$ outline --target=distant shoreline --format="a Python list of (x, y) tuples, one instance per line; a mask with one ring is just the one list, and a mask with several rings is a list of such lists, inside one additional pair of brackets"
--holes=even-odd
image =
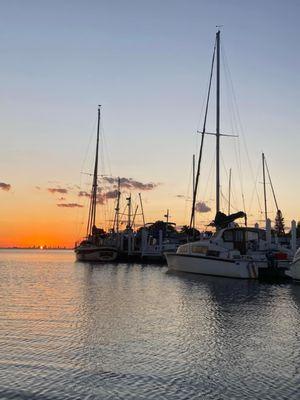
[(38, 247), (0, 247), (0, 250), (37, 250), (41, 251), (50, 250), (63, 250), (61, 251), (69, 250), (73, 250), (73, 248), (64, 247), (52, 248), (42, 248), (42, 249)]

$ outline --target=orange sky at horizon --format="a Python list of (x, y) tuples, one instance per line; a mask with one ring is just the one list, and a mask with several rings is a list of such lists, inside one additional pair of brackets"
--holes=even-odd
[[(77, 241), (85, 236), (89, 198), (78, 198), (78, 187), (69, 188), (63, 200), (60, 193), (51, 193), (47, 187), (31, 188), (24, 186), (20, 189), (12, 187), (10, 191), (0, 191), (2, 214), (0, 229), (0, 247), (31, 247), (35, 246), (60, 247), (72, 248)], [(170, 211), (170, 220), (176, 222), (178, 227), (189, 223), (191, 200), (187, 200), (183, 194), (179, 196), (170, 193), (170, 188), (165, 185), (158, 185), (154, 190), (141, 192), (142, 196), (146, 222), (153, 222), (158, 219), (165, 220), (164, 215), (168, 207)], [(107, 200), (106, 204), (97, 206), (97, 225), (103, 227), (107, 230), (112, 224), (115, 204), (114, 200)], [(196, 223), (198, 228), (203, 229), (214, 217), (214, 208), (209, 212), (197, 216)], [(132, 191), (133, 209), (138, 202), (138, 191)], [(123, 191), (121, 211), (124, 211), (126, 204), (125, 198), (128, 193)], [(290, 226), (290, 215), (284, 214), (286, 221), (286, 227)], [(141, 216), (136, 217), (137, 228), (142, 222)], [(71, 207), (58, 207), (57, 204), (71, 204)], [(250, 217), (250, 225), (259, 219)], [(270, 208), (270, 218), (274, 216)], [(76, 208), (76, 204), (83, 206)], [(212, 198), (210, 206), (214, 203)], [(125, 223), (121, 226), (125, 229)], [(265, 224), (260, 222), (261, 227)]]

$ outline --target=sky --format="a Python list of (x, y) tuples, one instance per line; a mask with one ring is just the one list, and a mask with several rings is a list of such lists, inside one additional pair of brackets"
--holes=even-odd
[[(232, 168), (232, 211), (245, 209), (252, 223), (262, 220), (261, 151), (265, 152), (278, 202), (289, 227), (291, 219), (300, 220), (298, 201), (300, 190), (297, 184), (299, 167), (299, 114), (300, 78), (299, 26), (300, 4), (298, 0), (255, 0), (251, 1), (237, 0), (136, 1), (132, 0), (42, 1), (1, 1), (0, 24), (0, 49), (1, 53), (0, 76), (0, 246), (29, 246), (33, 245), (72, 246), (85, 232), (88, 198), (78, 193), (90, 191), (90, 174), (93, 164), (98, 103), (102, 105), (101, 131), (102, 139), (100, 173), (108, 177), (123, 177), (126, 184), (122, 187), (123, 199), (131, 192), (135, 203), (142, 192), (146, 221), (162, 220), (168, 208), (172, 219), (179, 226), (188, 224), (191, 205), (192, 154), (198, 153), (199, 137), (197, 130), (201, 129), (213, 47), (217, 25), (221, 25), (222, 58), (221, 63), (221, 129), (223, 133), (236, 134), (239, 138), (221, 138), (222, 167), (221, 172), (222, 210), (228, 211), (228, 170)], [(214, 182), (214, 136), (205, 138), (204, 156), (197, 201), (205, 204), (197, 215), (197, 226), (202, 228), (213, 219), (215, 203)], [(98, 208), (98, 226), (110, 227), (114, 199), (104, 199)], [(269, 185), (267, 185), (269, 216), (274, 220), (275, 208)], [(115, 186), (104, 180), (100, 183), (102, 195), (115, 190)], [(208, 129), (214, 131), (214, 100), (211, 101)]]

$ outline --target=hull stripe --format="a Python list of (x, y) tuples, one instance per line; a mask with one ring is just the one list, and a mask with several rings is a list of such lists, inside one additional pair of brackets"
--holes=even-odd
[(184, 257), (202, 259), (206, 259), (219, 261), (231, 263), (235, 263), (236, 261), (238, 262), (239, 260), (232, 260), (223, 258), (207, 256), (196, 255), (184, 254), (180, 254), (174, 253), (176, 254), (171, 253), (173, 254), (167, 254), (172, 257), (172, 256), (179, 257)]

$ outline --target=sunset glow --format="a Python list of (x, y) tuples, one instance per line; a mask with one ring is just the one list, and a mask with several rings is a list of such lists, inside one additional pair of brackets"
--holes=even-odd
[[(129, 193), (138, 205), (138, 193), (142, 193), (146, 222), (163, 219), (167, 209), (178, 227), (189, 223), (192, 189), (192, 155), (199, 153), (199, 135), (196, 130), (202, 130), (203, 116), (202, 105), (206, 95), (212, 47), (217, 23), (223, 24), (224, 62), (222, 73), (222, 103), (221, 132), (239, 135), (239, 139), (221, 137), (222, 162), (221, 171), (222, 209), (227, 213), (228, 201), (228, 170), (232, 167), (233, 181), (232, 211), (246, 210), (250, 224), (258, 221), (263, 225), (261, 171), (261, 152), (265, 151), (276, 193), (288, 230), (291, 219), (300, 220), (298, 179), (299, 161), (299, 76), (298, 27), (299, 3), (271, 2), (239, 5), (235, 2), (188, 1), (185, 5), (177, 0), (162, 2), (90, 2), (91, 8), (80, 2), (55, 4), (31, 2), (21, 13), (17, 5), (2, 4), (2, 46), (0, 127), (1, 131), (0, 166), (0, 247), (73, 247), (75, 242), (85, 235), (94, 156), (97, 104), (102, 103), (101, 150), (99, 173), (104, 175), (100, 185), (97, 225), (109, 230), (113, 218), (117, 176), (122, 178), (122, 208)], [(215, 137), (206, 138), (198, 198), (197, 228), (205, 229), (215, 215)], [(269, 217), (275, 218), (275, 208), (271, 190), (268, 186)], [(208, 120), (209, 130), (215, 130), (214, 102)], [(138, 227), (142, 220), (139, 215), (136, 221)]]

